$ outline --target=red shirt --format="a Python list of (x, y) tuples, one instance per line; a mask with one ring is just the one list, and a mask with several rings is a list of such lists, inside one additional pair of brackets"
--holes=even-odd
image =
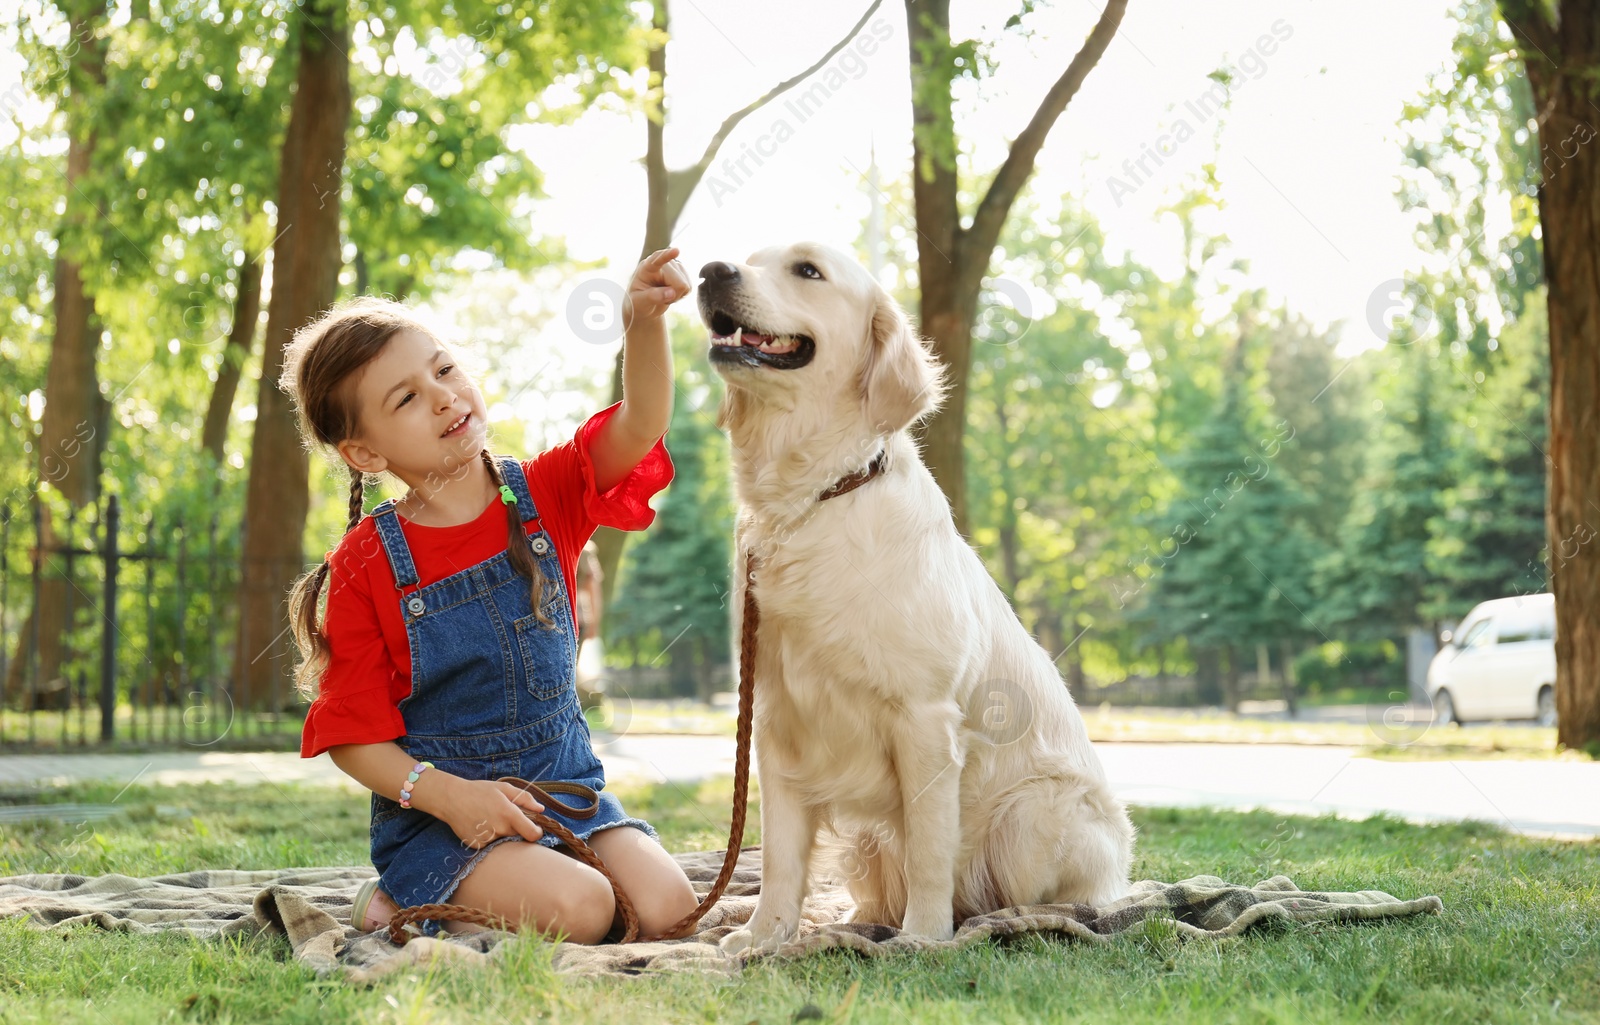
[[(331, 554), (324, 630), (331, 650), (318, 695), (309, 708), (302, 734), (301, 757), (314, 757), (332, 745), (380, 743), (404, 736), (407, 730), (397, 705), (411, 693), (411, 655), (394, 574), (369, 514), (343, 537)], [(575, 574), (580, 551), (598, 524), (639, 531), (652, 524), (655, 513), (647, 501), (671, 481), (674, 468), (662, 437), (626, 477), (605, 494), (597, 493), (590, 447), (592, 436), (621, 407), (619, 402), (591, 416), (569, 441), (521, 463), (542, 526), (554, 543), (569, 597), (575, 594)], [(498, 496), (474, 521), (452, 526), (424, 526), (396, 514), (423, 587), (508, 550), (508, 528), (504, 507)]]

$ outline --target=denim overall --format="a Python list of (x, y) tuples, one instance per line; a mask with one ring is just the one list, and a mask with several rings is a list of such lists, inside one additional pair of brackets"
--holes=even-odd
[[(563, 576), (552, 539), (540, 528), (528, 533), (528, 542), (554, 592), (544, 608), (554, 627), (542, 627), (532, 609), (532, 582), (516, 574), (506, 551), (422, 588), (391, 498), (373, 509), (377, 532), (393, 568), (412, 658), (412, 691), (399, 705), (407, 733), (395, 742), (415, 760), (432, 760), (435, 769), (471, 780), (492, 780), (509, 775), (530, 781), (557, 780), (586, 784), (598, 793), (599, 806), (591, 817), (571, 818), (552, 805), (544, 812), (585, 840), (596, 831), (622, 825), (633, 825), (660, 842), (655, 829), (646, 821), (626, 815), (617, 796), (604, 790), (604, 768), (593, 752), (589, 728), (579, 706), (575, 684), (576, 645)], [(448, 901), (460, 883), (489, 851), (504, 842), (527, 842), (519, 835), (500, 837), (474, 851), (442, 820), (374, 791), (371, 802), (371, 856), (383, 889), (399, 908)], [(519, 460), (509, 457), (498, 460), (503, 480), (512, 488), (525, 524), (538, 518)], [(437, 936), (442, 923), (430, 919), (419, 924), (425, 936)], [(562, 842), (547, 833), (537, 842), (552, 848)]]

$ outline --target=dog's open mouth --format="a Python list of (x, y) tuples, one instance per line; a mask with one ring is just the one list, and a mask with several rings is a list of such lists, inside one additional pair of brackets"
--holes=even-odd
[(732, 315), (720, 310), (711, 310), (707, 319), (711, 334), (710, 359), (715, 362), (734, 363), (778, 369), (794, 369), (809, 363), (814, 354), (814, 341), (806, 335), (766, 331), (761, 328), (740, 324)]

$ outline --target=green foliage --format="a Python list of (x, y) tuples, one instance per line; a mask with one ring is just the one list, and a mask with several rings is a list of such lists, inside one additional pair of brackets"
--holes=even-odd
[[(1494, 0), (1461, 0), (1451, 12), (1458, 26), (1452, 42), (1453, 61), (1433, 76), (1424, 92), (1402, 110), (1403, 154), (1411, 170), (1403, 175), (1397, 195), (1402, 207), (1416, 216), (1418, 241), (1442, 258), (1446, 269), (1417, 278), (1440, 320), (1443, 341), (1459, 354), (1467, 350), (1480, 358), (1488, 352), (1494, 305), (1510, 320), (1522, 316), (1543, 276), (1538, 236), (1537, 186), (1542, 177), (1560, 171), (1559, 167), (1540, 167), (1531, 90), (1520, 68), (1510, 28), (1498, 16)], [(1491, 204), (1509, 201), (1509, 229), (1503, 236), (1491, 224)]]
[(1452, 423), (1446, 403), (1453, 397), (1439, 388), (1434, 370), (1437, 358), (1424, 346), (1404, 348), (1391, 346), (1374, 355), (1381, 367), (1375, 389), (1383, 415), (1369, 444), (1367, 470), (1343, 528), (1339, 549), (1319, 563), (1322, 614), (1331, 622), (1362, 637), (1393, 636), (1395, 630), (1418, 624), (1418, 609), (1436, 581), (1427, 558), (1430, 520), (1440, 513), (1444, 492), (1451, 482)]
[[(19, 526), (9, 534), (8, 565), (18, 566), (28, 499), (38, 486), (38, 435), (54, 322), (51, 305), (57, 256), (79, 263), (96, 312), (98, 414), (83, 426), (100, 455), (101, 485), (124, 503), (124, 547), (155, 542), (163, 551), (147, 628), (137, 569), (129, 567), (120, 602), (122, 686), (141, 688), (150, 674), (202, 662), (205, 644), (228, 643), (234, 602), (207, 592), (192, 561), (180, 579), (174, 562), (177, 539), (185, 536), (189, 554), (208, 549), (211, 517), (218, 518), (218, 551), (237, 553), (249, 437), (259, 382), (260, 345), (246, 358), (220, 465), (200, 450), (200, 431), (224, 361), (243, 351), (227, 345), (244, 268), (269, 261), (283, 143), (302, 21), (276, 0), (223, 0), (203, 5), (135, 4), (82, 40), (67, 33), (66, 4), (19, 13), (14, 34), (29, 66), (24, 84), (51, 109), (46, 123), (0, 153), (8, 216), (0, 219), (0, 382), (10, 396), (0, 483)], [(470, 249), (475, 266), (522, 269), (565, 257), (560, 242), (539, 243), (522, 204), (539, 190), (534, 163), (509, 145), (513, 127), (543, 117), (561, 121), (617, 87), (643, 55), (635, 12), (624, 0), (552, 3), (350, 4), (352, 83), (358, 102), (350, 129), (343, 205), (347, 283), (415, 297), (458, 275), (459, 258)], [(87, 167), (68, 190), (64, 173), (67, 134), (94, 142)], [(26, 578), (6, 580), (11, 609), (25, 608)], [(222, 595), (236, 571), (236, 556), (224, 556), (216, 586)], [(307, 523), (308, 551), (322, 551), (323, 523)], [(20, 617), (13, 615), (0, 642), (13, 650)], [(74, 651), (88, 650), (81, 628), (71, 637)], [(104, 76), (91, 72), (103, 49)]]
[[(1465, 401), (1455, 432), (1464, 441), (1453, 451), (1452, 485), (1443, 493), (1437, 515), (1430, 521), (1426, 560), (1435, 582), (1422, 606), (1423, 615), (1433, 623), (1456, 620), (1483, 598), (1548, 591), (1550, 572), (1558, 571), (1562, 553), (1550, 560), (1545, 525), (1549, 375), (1547, 331), (1542, 289), (1521, 318), (1501, 332), (1480, 369), (1471, 370), (1471, 394)], [(1566, 555), (1570, 555), (1574, 539), (1567, 539)]]
[[(992, 287), (978, 320), (968, 398), (967, 470), (975, 542), (986, 555), (992, 573), (1022, 617), (1056, 654), (1089, 627), (1096, 627), (1091, 646), (1117, 642), (1117, 589), (1126, 576), (1125, 554), (1138, 538), (1136, 525), (1113, 510), (1141, 500), (1142, 480), (1126, 471), (1140, 451), (1130, 432), (1140, 430), (1147, 398), (1128, 353), (1109, 338), (1097, 316), (1078, 301), (1078, 292), (1092, 282), (1107, 283), (1127, 277), (1132, 265), (1107, 266), (1099, 226), (1080, 211), (1064, 208), (1053, 221), (1042, 221), (1031, 204), (1025, 204), (1003, 268), (1006, 292)], [(1024, 281), (1030, 295), (1045, 297), (1050, 309), (1018, 311), (1014, 305)]]
[[(1418, 276), (1411, 297), (1421, 301), (1410, 317), (1397, 322), (1379, 365), (1375, 402), (1381, 403), (1380, 423), (1367, 457), (1362, 486), (1337, 555), (1320, 564), (1326, 593), (1322, 611), (1333, 623), (1362, 637), (1393, 636), (1398, 625), (1444, 624), (1484, 599), (1545, 589), (1544, 518), (1548, 343), (1537, 236), (1536, 186), (1539, 176), (1559, 169), (1538, 167), (1528, 86), (1510, 58), (1511, 34), (1498, 18), (1493, 3), (1470, 0), (1458, 6), (1453, 61), (1404, 112), (1405, 156), (1410, 167), (1397, 196), (1418, 218), (1418, 241), (1435, 255), (1437, 269)], [(1493, 203), (1508, 203), (1509, 230), (1495, 236)]]
[(1347, 685), (1396, 687), (1403, 689), (1405, 685), (1404, 653), (1394, 640), (1386, 638), (1380, 640), (1352, 642), (1330, 641), (1308, 648), (1293, 661), (1297, 682), (1309, 697), (1320, 697)]

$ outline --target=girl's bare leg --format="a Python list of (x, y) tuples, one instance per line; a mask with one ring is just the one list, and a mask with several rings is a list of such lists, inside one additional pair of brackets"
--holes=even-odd
[[(581, 862), (539, 844), (513, 841), (499, 844), (480, 861), (446, 901), (503, 916), (519, 931), (529, 929), (552, 935), (562, 933), (571, 943), (594, 944), (606, 937), (617, 911), (611, 886), (602, 874)], [(443, 927), (452, 932), (477, 931), (483, 927), (449, 920)]]
[(677, 922), (697, 906), (697, 898), (683, 870), (664, 848), (640, 829), (632, 826), (616, 826), (592, 834), (587, 842), (616, 878), (618, 884), (631, 899), (639, 918), (641, 936), (653, 936)]
[[(614, 926), (621, 926), (609, 883), (562, 843), (553, 849), (531, 844), (508, 842), (488, 853), (447, 902), (484, 909), (520, 922), (525, 919), (506, 910), (519, 900), (532, 896), (531, 917), (542, 932), (565, 921), (579, 927), (567, 929), (573, 942), (596, 943)], [(640, 920), (640, 935), (652, 936), (680, 920), (697, 906), (697, 897), (678, 863), (656, 842), (635, 827), (621, 826), (594, 833), (588, 842), (633, 901)], [(368, 909), (368, 930), (380, 928), (398, 908), (381, 889), (374, 895)], [(442, 924), (443, 930), (457, 934), (484, 931), (488, 927), (451, 919)], [(589, 897), (570, 901), (553, 900), (552, 884), (571, 894), (589, 889)], [(548, 855), (563, 855), (556, 867), (564, 873), (557, 882)], [(595, 935), (595, 924), (603, 913), (612, 916), (605, 929)], [(544, 879), (536, 891), (526, 885), (527, 879)], [(506, 850), (519, 852), (511, 858), (501, 856)]]

